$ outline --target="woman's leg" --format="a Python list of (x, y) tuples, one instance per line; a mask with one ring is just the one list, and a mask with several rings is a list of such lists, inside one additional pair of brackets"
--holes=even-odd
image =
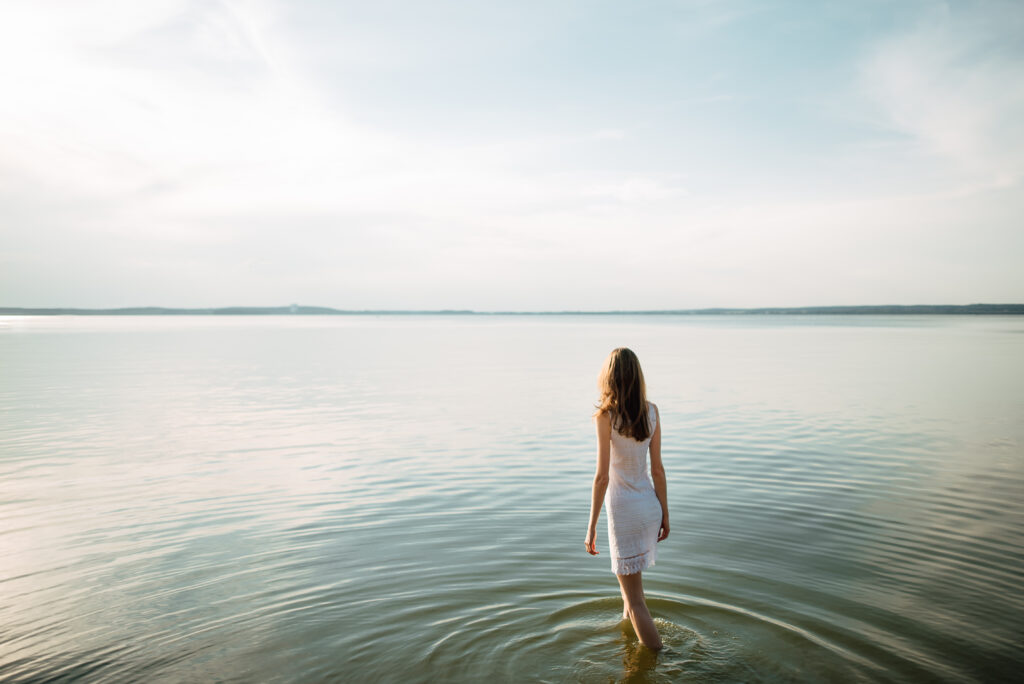
[(627, 575), (617, 575), (626, 603), (626, 608), (635, 631), (639, 639), (643, 645), (653, 650), (660, 650), (663, 646), (655, 624), (646, 604), (643, 592), (641, 574), (640, 572)]
[(623, 601), (623, 607), (622, 620), (625, 620), (629, 619), (628, 607), (628, 603), (626, 595), (625, 590), (621, 582), (620, 583), (620, 590)]

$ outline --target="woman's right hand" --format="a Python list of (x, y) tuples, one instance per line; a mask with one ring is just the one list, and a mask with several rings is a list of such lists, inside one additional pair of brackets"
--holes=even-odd
[(663, 514), (663, 516), (659, 533), (657, 540), (659, 542), (664, 540), (669, 536), (670, 528), (668, 516), (667, 514)]
[(585, 543), (586, 551), (592, 555), (598, 555), (599, 553), (596, 549), (596, 530), (592, 528), (589, 528), (586, 536)]

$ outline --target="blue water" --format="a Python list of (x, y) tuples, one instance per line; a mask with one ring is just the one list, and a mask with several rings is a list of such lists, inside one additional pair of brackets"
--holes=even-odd
[[(163, 317), (0, 317), (0, 679), (15, 681), (585, 681), (801, 682), (1010, 681), (1024, 668), (1024, 318), (935, 316), (171, 316)], [(609, 350), (622, 344), (638, 352), (661, 415), (673, 531), (643, 582), (667, 649), (656, 655), (641, 647), (621, 614), (621, 599), (609, 565), (603, 514), (596, 558), (583, 551), (595, 450), (591, 414), (600, 364)]]

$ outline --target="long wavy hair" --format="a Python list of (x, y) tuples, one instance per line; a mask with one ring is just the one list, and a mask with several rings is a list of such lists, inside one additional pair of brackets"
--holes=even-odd
[(635, 353), (627, 348), (621, 347), (613, 350), (607, 358), (598, 379), (600, 398), (596, 407), (595, 416), (609, 413), (612, 420), (612, 426), (622, 434), (637, 441), (645, 441), (651, 434), (651, 428), (648, 417), (648, 406), (645, 381), (639, 361)]

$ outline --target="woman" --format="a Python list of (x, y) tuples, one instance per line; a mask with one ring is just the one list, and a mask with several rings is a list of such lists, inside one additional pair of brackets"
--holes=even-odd
[[(590, 518), (585, 544), (588, 552), (596, 556), (596, 524), (607, 492), (608, 502), (608, 530), (612, 569), (618, 579), (624, 602), (623, 619), (629, 618), (642, 644), (653, 650), (662, 649), (662, 642), (646, 604), (641, 579), (641, 571), (654, 564), (657, 554), (656, 543), (668, 538), (669, 530), (666, 477), (661, 458), (661, 424), (657, 406), (647, 401), (644, 377), (637, 356), (628, 348), (617, 348), (608, 356), (598, 380), (600, 400), (595, 413), (598, 447), (597, 467), (593, 485)], [(647, 473), (648, 450), (650, 454), (650, 477)]]

